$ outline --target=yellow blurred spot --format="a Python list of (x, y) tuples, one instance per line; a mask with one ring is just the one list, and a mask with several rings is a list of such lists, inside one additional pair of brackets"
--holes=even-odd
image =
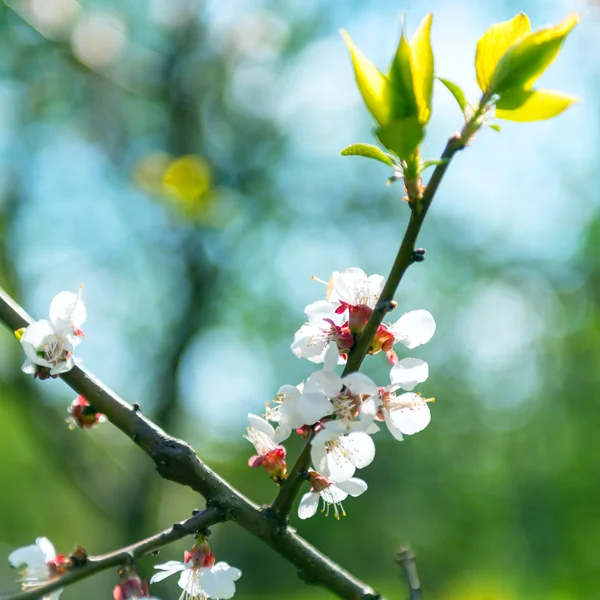
[(210, 171), (206, 162), (199, 157), (194, 155), (188, 155), (173, 160), (167, 167), (163, 176), (163, 185), (165, 190), (169, 195), (191, 207), (200, 204), (203, 198), (210, 186)]
[(233, 190), (213, 187), (210, 168), (207, 162), (197, 155), (188, 155), (175, 158), (165, 152), (154, 152), (140, 159), (133, 169), (132, 176), (134, 183), (140, 188), (159, 198), (186, 219), (202, 226), (217, 228), (224, 227), (239, 214), (240, 203)]
[(23, 335), (26, 328), (23, 327), (14, 331), (14, 334), (16, 338), (20, 341)]

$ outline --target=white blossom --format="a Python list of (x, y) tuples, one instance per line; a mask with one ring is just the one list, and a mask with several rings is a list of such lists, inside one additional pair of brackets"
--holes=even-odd
[[(12, 567), (20, 570), (20, 580), (24, 589), (47, 582), (47, 581), (60, 574), (57, 562), (57, 558), (54, 546), (47, 537), (40, 537), (36, 539), (35, 544), (17, 549), (9, 555), (8, 560)], [(43, 597), (43, 600), (57, 600), (62, 592), (62, 588)]]
[(396, 322), (387, 328), (394, 336), (395, 342), (400, 342), (410, 349), (413, 349), (420, 345), (427, 343), (432, 337), (435, 331), (436, 327), (435, 321), (433, 317), (428, 311), (420, 309), (406, 313), (399, 318)]
[(335, 483), (329, 480), (318, 473), (312, 471), (308, 474), (312, 489), (302, 497), (298, 509), (298, 515), (300, 519), (306, 519), (315, 515), (317, 511), (319, 504), (322, 500), (323, 506), (322, 512), (327, 516), (332, 506), (335, 518), (338, 519), (346, 514), (342, 505), (342, 503), (349, 495), (355, 497), (359, 496), (367, 490), (367, 485), (363, 480), (356, 478), (351, 478), (343, 482)]
[(62, 373), (69, 371), (80, 360), (73, 356), (74, 348), (80, 343), (83, 333), (80, 328), (86, 317), (86, 310), (81, 298), (81, 288), (79, 294), (65, 291), (59, 293), (52, 300), (49, 311), (50, 319), (36, 321), (23, 330), (20, 339), (27, 358), (21, 369), (26, 373), (33, 374), (42, 379), (49, 377), (55, 377)]
[(351, 306), (367, 306), (371, 308), (375, 308), (385, 284), (385, 279), (383, 276), (376, 274), (369, 276), (361, 269), (356, 267), (351, 267), (342, 272), (334, 272), (331, 277), (328, 285), (327, 294), (327, 300), (334, 303), (340, 303)]
[(151, 578), (150, 583), (155, 583), (177, 573), (181, 573), (177, 584), (184, 590), (179, 600), (205, 600), (209, 598), (226, 600), (233, 597), (235, 593), (235, 582), (242, 576), (240, 570), (221, 561), (215, 564), (213, 555), (209, 554), (199, 560), (194, 558), (194, 550), (190, 553), (186, 553), (187, 562), (174, 561), (158, 564), (154, 568), (160, 571)]

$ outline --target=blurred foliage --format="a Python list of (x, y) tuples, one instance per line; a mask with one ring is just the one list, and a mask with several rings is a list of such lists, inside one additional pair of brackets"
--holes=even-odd
[[(386, 166), (337, 155), (348, 144), (368, 138), (371, 124), (353, 83), (352, 66), (336, 29), (344, 26), (375, 63), (390, 55), (398, 24), (390, 16), (405, 7), (413, 27), (431, 7), (374, 3), (160, 0), (122, 3), (98, 0), (14, 0), (0, 6), (0, 283), (37, 317), (43, 317), (54, 293), (83, 284), (89, 315), (82, 352), (87, 367), (168, 430), (189, 440), (209, 465), (258, 503), (269, 503), (276, 489), (263, 473), (246, 467), (252, 448), (242, 439), (247, 411), (259, 412), (281, 384), (301, 381), (311, 370), (288, 351), (304, 305), (323, 294), (311, 278), (353, 266), (386, 274), (408, 217), (399, 188), (385, 188)], [(361, 473), (371, 489), (345, 505), (348, 516), (339, 522), (321, 516), (293, 525), (321, 550), (392, 599), (407, 597), (393, 554), (406, 541), (413, 546), (427, 600), (594, 600), (598, 594), (597, 548), (600, 537), (597, 424), (600, 353), (600, 221), (596, 183), (598, 72), (590, 57), (598, 54), (597, 17), (593, 9), (553, 68), (587, 103), (553, 122), (482, 134), (451, 168), (419, 241), (429, 250), (424, 264), (412, 267), (398, 292), (399, 312), (423, 307), (434, 313), (439, 327), (431, 343), (413, 354), (429, 361), (431, 376), (420, 391), (436, 398), (431, 426), (400, 444), (380, 432), (375, 463)], [(70, 433), (63, 421), (74, 394), (59, 381), (33, 382), (20, 372), (21, 351), (11, 331), (0, 329), (0, 481), (0, 556), (45, 534), (63, 552), (78, 544), (97, 554), (159, 531), (203, 504), (201, 498), (156, 476), (149, 460), (111, 426)], [(211, 542), (217, 557), (243, 569), (239, 598), (324, 598), (328, 595), (305, 587), (289, 564), (231, 524), (215, 528)], [(437, 72), (458, 82), (474, 81), (473, 60), (476, 41), (491, 23), (513, 15), (516, 7), (499, 2), (436, 12), (432, 33)], [(436, 88), (427, 155), (435, 155), (462, 120), (447, 91)], [(110, 572), (66, 590), (62, 598), (107, 598), (118, 577)], [(528, 4), (532, 20), (557, 22), (565, 7)], [(368, 359), (365, 371), (384, 386), (388, 376), (384, 357)], [(0, 560), (0, 590), (14, 589), (13, 572)], [(177, 597), (174, 580), (155, 588), (159, 598)], [(162, 551), (160, 559), (180, 559), (185, 542)], [(156, 559), (149, 557), (140, 566), (148, 576)], [(287, 448), (290, 457), (300, 448), (296, 439)]]

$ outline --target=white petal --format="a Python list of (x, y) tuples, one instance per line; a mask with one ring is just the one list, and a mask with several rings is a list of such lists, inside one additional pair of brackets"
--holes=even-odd
[(390, 412), (390, 418), (398, 429), (405, 435), (411, 435), (425, 429), (431, 420), (431, 413), (427, 402), (423, 401), (417, 394), (407, 393), (400, 396), (395, 400), (398, 402), (408, 403), (413, 404), (409, 407), (405, 408), (393, 408)]
[(336, 486), (344, 491), (351, 496), (354, 497), (360, 496), (363, 493), (368, 489), (367, 483), (358, 478), (351, 478), (344, 482), (337, 483)]
[(155, 574), (150, 578), (150, 583), (158, 582), (172, 575), (181, 571), (189, 570), (189, 566), (182, 562), (178, 561), (169, 561), (166, 563), (158, 564), (153, 567), (161, 571), (161, 572)]
[(339, 443), (329, 450), (326, 455), (325, 469), (319, 471), (331, 481), (334, 482), (346, 481), (354, 475), (356, 468), (354, 462), (348, 454), (344, 451), (344, 447)]
[(324, 445), (314, 445), (314, 439), (311, 448), (311, 460), (316, 470), (321, 473), (327, 468), (327, 454), (326, 449)]
[(249, 412), (248, 416), (248, 420), (249, 426), (266, 435), (269, 439), (273, 440), (275, 436), (275, 430), (267, 421), (260, 417)]
[(277, 444), (280, 444), (287, 439), (288, 439), (292, 432), (291, 428), (282, 423), (280, 423), (275, 432), (274, 442)]
[(435, 332), (436, 326), (435, 322), (431, 314), (425, 310), (415, 310), (405, 314), (389, 328), (396, 340), (401, 342), (410, 349), (414, 348), (429, 341)]
[(58, 328), (63, 324), (67, 324), (71, 329), (72, 334), (72, 327), (79, 328), (85, 320), (87, 315), (85, 305), (81, 298), (81, 294), (71, 293), (73, 292), (63, 291), (56, 295), (51, 302), (49, 312), (51, 322)]
[(238, 568), (230, 567), (226, 562), (220, 562), (211, 567), (205, 567), (200, 569), (200, 586), (205, 593), (207, 597), (226, 600), (232, 598), (235, 593), (235, 586), (234, 582), (241, 576), (241, 572)]
[(42, 571), (47, 568), (44, 552), (35, 544), (29, 546), (20, 548), (14, 551), (9, 555), (8, 560), (12, 567), (18, 568), (24, 565), (31, 571)]
[(337, 305), (333, 303), (325, 301), (317, 301), (305, 307), (305, 313), (307, 317), (308, 323), (322, 329), (329, 329), (331, 325), (323, 319), (331, 319), (336, 325), (340, 325), (342, 322), (342, 316), (335, 313)]
[(367, 466), (373, 461), (375, 454), (375, 444), (368, 434), (361, 432), (355, 432), (340, 438), (340, 442), (346, 450), (350, 459), (357, 468), (363, 468)]
[(335, 484), (333, 484), (319, 493), (322, 499), (330, 504), (337, 504), (342, 502), (348, 497), (348, 493)]
[(323, 371), (333, 371), (335, 367), (338, 363), (339, 355), (339, 350), (336, 344), (329, 344), (327, 348), (324, 357)]
[(373, 395), (377, 394), (377, 387), (371, 379), (362, 373), (354, 372), (343, 378), (343, 383), (350, 389), (353, 394), (360, 394)]
[(392, 384), (410, 392), (418, 384), (427, 380), (429, 373), (428, 364), (422, 360), (414, 358), (406, 358), (401, 360), (393, 366), (390, 372), (390, 379)]
[(182, 571), (178, 581), (178, 586), (186, 592), (190, 596), (194, 598), (201, 596), (201, 587), (199, 581), (200, 573), (198, 569), (190, 568), (189, 567)]
[(364, 432), (370, 425), (378, 411), (380, 404), (380, 400), (378, 396), (372, 396), (365, 400), (362, 404), (359, 412), (361, 424), (361, 428)]
[(329, 421), (324, 424), (322, 429), (315, 434), (312, 441), (313, 447), (323, 446), (328, 442), (336, 440), (346, 432), (344, 424), (340, 421)]
[(296, 398), (300, 396), (300, 392), (298, 388), (294, 386), (290, 385), (284, 385), (279, 388), (277, 393), (278, 397), (280, 395), (284, 396), (284, 400)]
[(299, 358), (305, 358), (315, 363), (319, 363), (323, 362), (325, 352), (329, 343), (321, 328), (318, 328), (313, 325), (305, 324), (295, 333), (293, 342), (291, 345), (291, 349), (295, 356)]
[(51, 541), (46, 537), (40, 537), (36, 539), (36, 544), (43, 554), (46, 562), (47, 563), (56, 559), (56, 552), (54, 547)]
[(383, 410), (384, 419), (389, 430), (392, 435), (396, 440), (401, 441), (404, 439), (401, 431), (392, 418), (390, 412), (386, 409)]
[(307, 379), (304, 390), (305, 392), (318, 390), (320, 391), (330, 398), (335, 397), (341, 390), (343, 386), (342, 379), (340, 376), (331, 371), (323, 370), (312, 373)]
[(309, 492), (304, 494), (299, 504), (298, 511), (298, 515), (300, 519), (306, 519), (311, 517), (315, 515), (317, 511), (319, 502), (319, 495), (315, 492)]

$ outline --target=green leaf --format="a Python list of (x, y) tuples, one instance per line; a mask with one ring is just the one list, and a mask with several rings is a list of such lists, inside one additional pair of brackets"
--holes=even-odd
[(493, 123), (491, 123), (487, 125), (495, 131), (499, 133), (501, 132), (501, 128), (500, 125)]
[(408, 162), (411, 156), (415, 151), (423, 139), (424, 135), (424, 127), (419, 121), (418, 117), (414, 116), (409, 118), (397, 119), (386, 125), (376, 130), (376, 134), (381, 143), (388, 149), (393, 152), (404, 161)]
[(397, 165), (391, 156), (384, 152), (378, 147), (372, 144), (360, 143), (353, 144), (345, 148), (341, 151), (341, 155), (348, 156), (356, 155), (374, 159), (395, 168)]
[(384, 125), (388, 122), (390, 117), (389, 110), (389, 85), (387, 80), (384, 76), (362, 53), (356, 46), (346, 31), (341, 30), (342, 35), (346, 44), (350, 51), (355, 74), (356, 81), (364, 101), (368, 109), (379, 124)]
[(534, 83), (554, 60), (567, 36), (579, 21), (580, 16), (574, 13), (570, 15), (559, 25), (545, 28), (523, 38), (506, 52), (497, 65), (492, 78), (491, 90), (495, 93), (501, 94), (513, 89), (522, 89), (529, 90)]
[(411, 56), (412, 60), (411, 64), (413, 76), (414, 93), (418, 111), (418, 116), (421, 123), (428, 123), (431, 115), (431, 104), (433, 87), (434, 67), (434, 60), (430, 37), (433, 14), (429, 13), (422, 21), (410, 42)]
[(464, 93), (460, 87), (456, 84), (447, 79), (437, 76), (436, 77), (450, 92), (453, 96), (457, 102), (464, 116), (466, 111), (467, 106), (467, 102)]
[(414, 87), (412, 59), (411, 55), (412, 53), (411, 48), (403, 33), (402, 34), (388, 76), (389, 83), (395, 94), (391, 99), (390, 108), (390, 120), (418, 116), (418, 110)]
[(435, 160), (430, 160), (424, 161), (422, 165), (421, 166), (421, 172), (430, 167), (448, 164), (449, 160), (447, 159), (433, 159)]
[(495, 24), (480, 38), (477, 45), (475, 63), (477, 82), (483, 93), (489, 90), (494, 72), (499, 61), (511, 46), (531, 32), (530, 21), (526, 14), (520, 13), (511, 20)]
[(549, 119), (561, 113), (574, 103), (578, 102), (578, 99), (564, 94), (547, 90), (513, 90), (502, 95), (496, 104), (496, 118), (521, 122), (528, 122)]

